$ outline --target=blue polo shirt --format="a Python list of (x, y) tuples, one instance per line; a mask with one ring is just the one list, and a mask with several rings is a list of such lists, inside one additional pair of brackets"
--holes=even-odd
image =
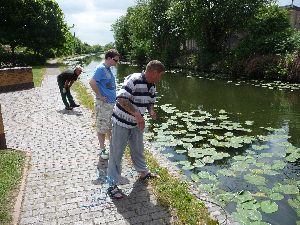
[(97, 66), (94, 72), (92, 80), (93, 78), (96, 82), (96, 84), (101, 95), (107, 97), (108, 104), (109, 103), (115, 103), (116, 101), (116, 86), (115, 77), (114, 75), (108, 66), (103, 63), (101, 63), (101, 64)]

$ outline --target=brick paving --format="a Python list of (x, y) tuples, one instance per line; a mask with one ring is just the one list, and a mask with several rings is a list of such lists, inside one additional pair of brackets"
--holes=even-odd
[(172, 218), (169, 212), (158, 204), (149, 187), (143, 183), (137, 181), (137, 175), (131, 167), (130, 163), (124, 160), (123, 164), (122, 183), (121, 187), (127, 195), (123, 200), (113, 201), (106, 195), (107, 185), (104, 180), (107, 165), (107, 161), (100, 159), (98, 155), (98, 143), (93, 126), (94, 120), (90, 111), (82, 107), (76, 108), (72, 111), (65, 111), (56, 82), (56, 75), (60, 72), (56, 67), (47, 68), (46, 75), (41, 87), (22, 91), (0, 94), (0, 102), (2, 110), (6, 140), (8, 148), (30, 151), (31, 157), (19, 221), (19, 225), (36, 224), (56, 225), (65, 224), (90, 225), (103, 224), (117, 225), (128, 224), (158, 224), (172, 224)]

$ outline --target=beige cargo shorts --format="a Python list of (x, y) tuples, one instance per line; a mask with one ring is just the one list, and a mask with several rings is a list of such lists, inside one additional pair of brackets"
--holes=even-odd
[(103, 134), (107, 133), (110, 129), (111, 131), (111, 119), (114, 106), (114, 104), (108, 103), (101, 101), (98, 99), (96, 99), (95, 109), (96, 113), (96, 128), (98, 133)]

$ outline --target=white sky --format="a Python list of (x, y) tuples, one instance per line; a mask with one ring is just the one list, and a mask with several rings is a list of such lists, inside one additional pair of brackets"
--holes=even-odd
[[(56, 0), (65, 15), (65, 20), (69, 26), (76, 25), (71, 30), (83, 42), (85, 42), (91, 45), (99, 44), (103, 46), (104, 45), (110, 42), (114, 42), (113, 34), (111, 30), (111, 26), (120, 16), (125, 15), (128, 7), (135, 5), (135, 0)], [(287, 5), (291, 4), (292, 0), (278, 0), (279, 5)], [(300, 0), (294, 0), (294, 5), (299, 6), (300, 8)]]

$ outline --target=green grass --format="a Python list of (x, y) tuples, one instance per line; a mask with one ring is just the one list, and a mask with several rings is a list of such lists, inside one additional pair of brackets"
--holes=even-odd
[(46, 70), (45, 66), (35, 66), (32, 68), (33, 78), (34, 86), (36, 87), (40, 87), (41, 84), (46, 71)]
[(20, 181), (22, 177), (22, 172), (24, 165), (26, 156), (24, 152), (16, 151), (6, 149), (8, 150), (0, 150), (0, 224), (5, 225), (11, 224), (12, 220), (12, 210), (14, 205), (15, 199)]
[[(171, 176), (168, 172), (166, 168), (160, 167), (154, 157), (152, 157), (150, 153), (146, 151), (146, 155), (147, 163), (151, 171), (156, 171), (161, 177), (161, 179), (154, 180), (150, 182), (150, 184), (156, 196), (158, 201), (163, 205), (171, 210), (179, 220), (175, 222), (179, 225), (187, 224), (192, 225), (197, 225), (201, 224), (212, 225), (218, 224), (218, 222), (211, 219), (209, 213), (203, 203), (192, 194), (189, 192), (187, 183)], [(77, 93), (77, 98), (82, 105), (90, 109), (94, 112), (94, 98), (87, 92), (85, 87), (80, 82), (76, 82), (73, 86), (74, 89)], [(128, 156), (128, 152), (126, 155)]]
[(79, 101), (80, 104), (83, 105), (94, 112), (94, 98), (91, 94), (87, 92), (86, 88), (81, 82), (77, 81), (78, 82), (74, 82), (74, 84), (72, 86), (73, 90), (77, 93), (77, 96), (76, 96)]
[(172, 212), (174, 212), (178, 219), (177, 224), (186, 224), (195, 225), (200, 224), (213, 225), (218, 224), (218, 222), (210, 218), (209, 213), (203, 202), (197, 199), (194, 195), (189, 192), (189, 185), (187, 182), (178, 180), (178, 179), (173, 177), (169, 174), (167, 169), (159, 166), (155, 158), (146, 150), (146, 159), (150, 170), (155, 172), (160, 175), (160, 179), (155, 179), (150, 181), (150, 185), (151, 185), (156, 196), (159, 202), (164, 206), (171, 209)]

